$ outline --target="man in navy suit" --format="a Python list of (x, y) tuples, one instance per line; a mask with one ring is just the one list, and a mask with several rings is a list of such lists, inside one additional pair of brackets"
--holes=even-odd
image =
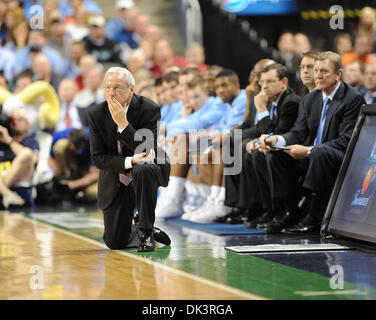
[[(310, 205), (307, 214), (296, 224), (292, 226), (287, 224), (289, 212), (282, 216), (275, 218), (273, 231), (280, 231), (290, 233), (298, 233), (319, 232), (321, 221), (351, 136), (361, 107), (366, 102), (357, 90), (342, 82), (341, 78), (343, 70), (341, 58), (338, 54), (328, 51), (319, 54), (314, 65), (314, 77), (316, 89), (305, 96), (300, 105), (299, 116), (296, 122), (290, 131), (281, 135), (274, 135), (265, 140), (266, 134), (260, 137), (261, 147), (266, 154), (270, 190), (263, 190), (263, 192), (271, 192), (273, 204), (282, 200), (289, 210), (293, 212), (297, 210), (299, 195), (299, 186), (298, 179), (303, 177), (303, 187), (311, 193)], [(278, 151), (269, 151), (272, 147), (289, 146), (290, 150)]]
[[(106, 101), (91, 107), (88, 114), (90, 133), (90, 148), (93, 164), (100, 169), (98, 185), (98, 203), (104, 214), (104, 240), (109, 249), (122, 249), (128, 247), (138, 246), (140, 252), (151, 251), (155, 250), (155, 240), (168, 245), (171, 241), (164, 232), (154, 227), (157, 190), (159, 186), (167, 186), (169, 180), (170, 166), (167, 157), (157, 145), (158, 122), (160, 118), (160, 108), (152, 101), (144, 97), (134, 94), (135, 82), (132, 74), (126, 68), (114, 67), (108, 70), (105, 76), (105, 85)], [(135, 206), (138, 211), (138, 222), (132, 226), (132, 219)]]

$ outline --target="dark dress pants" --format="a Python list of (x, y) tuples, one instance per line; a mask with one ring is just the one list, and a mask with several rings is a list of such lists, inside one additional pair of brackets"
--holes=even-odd
[(321, 144), (314, 147), (309, 158), (299, 160), (295, 160), (283, 151), (269, 152), (266, 158), (269, 173), (271, 180), (271, 194), (273, 198), (283, 198), (287, 203), (298, 202), (299, 196), (299, 185), (298, 180), (300, 176), (304, 176), (303, 187), (316, 194), (325, 207), (328, 201), (343, 159), (344, 153), (336, 149)]
[(157, 199), (157, 190), (159, 185), (158, 180), (158, 175), (161, 175), (161, 170), (159, 166), (155, 164), (136, 164), (133, 169), (133, 176), (131, 184), (128, 186), (121, 184), (115, 197), (110, 206), (103, 210), (104, 218), (104, 234), (103, 238), (106, 245), (111, 249), (115, 250), (138, 246), (140, 242), (139, 236), (135, 227), (132, 223), (134, 208), (136, 207), (139, 213), (139, 230), (146, 234), (152, 234), (155, 218), (155, 210)]

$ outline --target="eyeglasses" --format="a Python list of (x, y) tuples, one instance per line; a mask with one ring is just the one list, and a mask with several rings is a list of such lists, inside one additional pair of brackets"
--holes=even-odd
[(116, 93), (120, 92), (125, 89), (129, 87), (106, 87), (105, 85), (104, 89), (106, 92), (110, 92), (112, 90)]

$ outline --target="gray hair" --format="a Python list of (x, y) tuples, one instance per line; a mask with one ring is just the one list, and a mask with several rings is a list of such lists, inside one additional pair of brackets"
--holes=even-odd
[(107, 76), (107, 75), (111, 73), (119, 73), (124, 77), (128, 84), (128, 86), (135, 86), (135, 82), (134, 78), (132, 74), (128, 69), (121, 67), (112, 67), (108, 69), (105, 75), (105, 80)]

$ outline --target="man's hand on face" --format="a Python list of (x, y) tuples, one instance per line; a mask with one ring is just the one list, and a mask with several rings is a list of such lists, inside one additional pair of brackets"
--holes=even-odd
[(109, 98), (107, 101), (109, 109), (109, 110), (114, 121), (118, 126), (120, 129), (124, 129), (128, 124), (127, 118), (126, 111), (125, 107), (120, 104), (115, 98)]
[(8, 144), (12, 141), (12, 137), (9, 134), (8, 129), (0, 125), (0, 142), (7, 144)]
[(254, 100), (256, 108), (258, 112), (262, 112), (267, 111), (267, 106), (269, 99), (267, 95), (262, 91), (261, 91), (255, 96)]

